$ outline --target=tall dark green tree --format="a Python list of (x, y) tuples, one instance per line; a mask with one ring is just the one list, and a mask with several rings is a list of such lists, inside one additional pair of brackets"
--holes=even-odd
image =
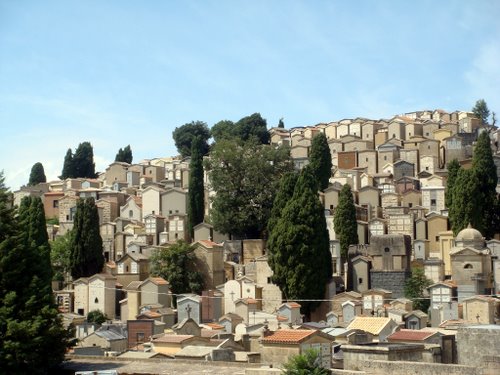
[(328, 146), (328, 142), (325, 133), (319, 133), (313, 137), (311, 147), (311, 152), (309, 158), (309, 163), (316, 178), (318, 182), (320, 190), (323, 191), (328, 187), (332, 171), (332, 160), (330, 150)]
[(60, 177), (61, 179), (74, 178), (76, 174), (75, 173), (74, 165), (73, 160), (73, 154), (71, 148), (69, 148), (65, 156), (64, 160), (63, 169)]
[(457, 159), (453, 159), (447, 166), (448, 174), (447, 178), (447, 182), (445, 196), (445, 205), (448, 209), (452, 206), (453, 198), (453, 191), (460, 166), (460, 164)]
[(71, 275), (75, 280), (82, 277), (88, 277), (101, 272), (104, 264), (103, 248), (102, 241), (99, 230), (99, 222), (98, 211), (93, 198), (88, 198), (84, 200), (82, 198), (78, 201), (74, 219), (74, 225), (70, 250), (70, 261)]
[(222, 120), (213, 125), (210, 131), (211, 135), (215, 142), (217, 142), (223, 139), (232, 139), (239, 136), (237, 129), (233, 121), (227, 120)]
[(90, 142), (81, 142), (74, 153), (72, 162), (75, 175), (75, 178), (96, 178), (93, 148)]
[(239, 136), (244, 142), (252, 138), (256, 138), (260, 143), (265, 144), (270, 144), (270, 135), (267, 129), (267, 121), (263, 119), (260, 113), (255, 113), (241, 119), (235, 124)]
[(31, 186), (37, 185), (37, 184), (46, 182), (46, 178), (44, 170), (42, 163), (38, 162), (32, 166), (32, 168), (30, 174), (28, 185)]
[(280, 118), (278, 124), (278, 128), (285, 128), (284, 119), (282, 118)]
[(0, 175), (0, 353), (1, 373), (10, 374), (44, 374), (51, 373), (53, 367), (63, 360), (66, 349), (70, 344), (70, 335), (62, 326), (57, 310), (54, 304), (51, 287), (50, 266), (48, 258), (48, 241), (41, 231), (44, 223), (44, 216), (39, 213), (41, 200), (37, 198), (31, 199), (27, 198), (21, 203), (18, 216), (10, 207), (9, 198)]
[(338, 205), (335, 210), (334, 217), (334, 227), (337, 238), (340, 242), (341, 254), (344, 262), (347, 258), (348, 249), (350, 245), (358, 244), (359, 242), (357, 231), (356, 209), (355, 208), (351, 187), (347, 184), (345, 184), (340, 191)]
[(484, 99), (481, 99), (477, 100), (473, 108), (472, 107), (472, 111), (476, 117), (480, 119), (482, 125), (487, 125), (488, 123), (488, 117), (490, 116), (490, 112), (488, 108), (487, 104)]
[[(281, 216), (269, 235), (268, 248), (268, 257), (270, 266), (273, 271), (273, 280), (282, 290), (287, 300), (314, 300), (323, 299), (327, 284), (332, 275), (331, 256), (329, 249), (329, 239), (323, 207), (318, 196), (318, 188), (310, 168), (306, 166), (302, 171), (295, 186), (293, 197), (285, 207)], [(308, 316), (313, 309), (320, 304), (316, 301), (301, 301), (302, 311)]]
[(130, 164), (132, 163), (133, 158), (132, 151), (130, 145), (128, 145), (122, 149), (121, 147), (115, 157), (115, 162), (124, 162)]
[(289, 202), (293, 196), (295, 188), (299, 175), (298, 173), (294, 172), (289, 172), (284, 174), (279, 183), (279, 187), (274, 200), (272, 208), (270, 217), (268, 223), (268, 233), (270, 233), (277, 224), (281, 216), (284, 209)]
[(167, 247), (162, 247), (155, 251), (150, 258), (151, 266), (151, 275), (162, 277), (168, 281), (174, 294), (191, 293), (200, 293), (203, 289), (203, 281), (201, 275), (198, 271), (196, 265), (196, 258), (194, 254), (195, 247), (179, 239), (178, 242)]
[(188, 203), (187, 207), (188, 211), (188, 229), (191, 236), (193, 236), (193, 228), (204, 220), (205, 207), (204, 200), (204, 181), (203, 158), (202, 148), (203, 146), (202, 141), (199, 137), (195, 137), (192, 143), (189, 180), (188, 199)]
[(260, 238), (264, 236), (279, 181), (283, 174), (292, 170), (293, 166), (291, 161), (289, 148), (285, 145), (277, 148), (267, 145), (263, 145), (253, 139), (246, 142), (236, 139), (227, 140), (223, 139), (214, 145), (205, 166), (209, 174), (210, 183), (216, 194), (212, 199), (211, 222), (217, 231), (239, 238)]
[(208, 144), (208, 140), (210, 137), (210, 131), (206, 123), (202, 121), (192, 121), (191, 123), (187, 123), (179, 127), (176, 127), (172, 135), (177, 149), (183, 158), (184, 157), (190, 156), (192, 146), (192, 142), (195, 137), (200, 137), (202, 144), (202, 154), (204, 155), (208, 153), (209, 148)]
[(470, 224), (475, 228), (481, 231), (482, 230), (478, 227), (482, 221), (481, 203), (477, 201), (480, 199), (481, 194), (478, 190), (479, 185), (479, 181), (477, 181), (477, 176), (472, 169), (466, 169), (460, 168), (457, 175), (452, 191), (452, 203), (449, 209), (449, 218), (454, 235), (456, 236), (459, 232)]
[(479, 230), (487, 239), (493, 238), (495, 233), (496, 199), (496, 187), (498, 182), (497, 169), (493, 159), (490, 137), (485, 130), (479, 136), (476, 144), (474, 148), (472, 163), (472, 168), (476, 176), (476, 180), (479, 185), (478, 189), (480, 195), (477, 200), (478, 208), (482, 213), (480, 222), (476, 223), (475, 228)]

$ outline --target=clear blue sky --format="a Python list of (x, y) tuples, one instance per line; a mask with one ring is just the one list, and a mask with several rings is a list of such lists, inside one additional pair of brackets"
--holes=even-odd
[(210, 126), (222, 119), (236, 120), (259, 111), (272, 127), (283, 117), (287, 128), (359, 116), (379, 118), (421, 109), (469, 110), (477, 99), (484, 98), (492, 110), (500, 111), (500, 1), (433, 1), (376, 0), (356, 1), (123, 1), (30, 1), (0, 0), (0, 170), (4, 169), (7, 185), (14, 189), (27, 182), (31, 166), (38, 161), (43, 163), (48, 179), (54, 179), (61, 171), (67, 148), (75, 149), (80, 142), (89, 141), (93, 144), (97, 170), (103, 170), (113, 160), (118, 149), (130, 143), (136, 160), (177, 154), (171, 135), (174, 128), (192, 120), (203, 120)]

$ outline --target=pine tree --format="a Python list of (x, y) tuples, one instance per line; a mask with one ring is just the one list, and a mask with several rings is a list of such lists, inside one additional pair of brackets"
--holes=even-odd
[(309, 164), (312, 168), (314, 174), (319, 184), (319, 187), (321, 191), (325, 190), (328, 186), (330, 177), (331, 177), (332, 161), (330, 150), (328, 146), (328, 142), (326, 137), (324, 133), (319, 133), (313, 137), (311, 147), (311, 152), (309, 158)]
[(73, 157), (72, 164), (75, 178), (96, 178), (95, 167), (93, 153), (93, 148), (90, 142), (81, 142), (77, 148)]
[(278, 124), (278, 128), (285, 128), (284, 119), (282, 118), (280, 118)]
[(344, 261), (347, 259), (348, 247), (351, 245), (359, 243), (357, 231), (356, 209), (355, 208), (351, 187), (346, 183), (342, 188), (339, 197), (339, 203), (335, 210), (334, 219), (334, 227), (337, 238), (339, 240), (341, 249), (341, 255)]
[(73, 161), (73, 154), (71, 148), (69, 148), (65, 156), (64, 160), (63, 169), (60, 178), (62, 179), (73, 178), (75, 177), (75, 173)]
[[(306, 299), (323, 299), (326, 285), (332, 275), (331, 258), (329, 247), (329, 240), (323, 208), (319, 200), (317, 192), (317, 185), (310, 169), (307, 165), (302, 171), (295, 187), (293, 196), (284, 209), (282, 215), (270, 233), (268, 244), (268, 252), (273, 273), (273, 280), (282, 290), (287, 300)], [(300, 301), (304, 312), (307, 316), (320, 303), (316, 301)]]
[(204, 202), (204, 182), (203, 159), (203, 145), (202, 141), (199, 137), (195, 137), (192, 142), (189, 180), (188, 199), (188, 229), (191, 236), (193, 236), (193, 228), (204, 220), (205, 207)]
[(28, 186), (32, 186), (37, 185), (37, 184), (46, 182), (46, 177), (44, 171), (44, 169), (42, 163), (38, 162), (33, 165), (31, 170), (29, 179)]
[(445, 196), (445, 205), (449, 210), (452, 205), (453, 200), (453, 196), (452, 192), (455, 185), (455, 184), (459, 169), (460, 169), (460, 165), (457, 159), (453, 159), (447, 166), (448, 172), (446, 189)]
[(480, 195), (476, 201), (479, 206), (478, 210), (483, 213), (480, 220), (474, 227), (482, 233), (488, 239), (493, 238), (495, 231), (495, 218), (496, 214), (495, 210), (496, 196), (496, 188), (498, 181), (497, 170), (493, 158), (490, 140), (488, 133), (483, 130), (479, 136), (474, 149), (472, 164), (472, 168), (476, 176), (476, 180), (479, 184), (477, 189)]
[(9, 208), (8, 197), (0, 175), (0, 345), (0, 360), (2, 374), (48, 374), (51, 368), (63, 360), (66, 349), (70, 343), (70, 333), (63, 328), (53, 301), (51, 282), (50, 261), (48, 259), (48, 239), (41, 231), (46, 219), (40, 214), (41, 198), (25, 198), (21, 204), (18, 216)]
[(488, 118), (490, 114), (487, 104), (484, 99), (481, 99), (477, 100), (473, 108), (472, 107), (472, 111), (477, 118), (481, 120), (481, 125), (487, 125), (488, 123)]
[(74, 280), (83, 277), (88, 277), (101, 272), (104, 265), (102, 242), (99, 230), (99, 220), (97, 208), (93, 198), (88, 198), (84, 200), (82, 199), (78, 200), (74, 221), (73, 233), (71, 241), (70, 252), (70, 264), (71, 274)]

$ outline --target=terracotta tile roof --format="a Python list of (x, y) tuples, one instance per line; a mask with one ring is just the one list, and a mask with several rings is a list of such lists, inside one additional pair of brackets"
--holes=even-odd
[(181, 343), (185, 341), (194, 337), (196, 336), (191, 335), (180, 335), (170, 334), (167, 334), (157, 337), (152, 340), (155, 343)]
[(166, 280), (161, 277), (150, 277), (149, 279), (154, 283), (157, 285), (166, 285), (169, 283)]
[(281, 322), (283, 322), (288, 321), (288, 318), (284, 316), (280, 315), (277, 315), (277, 320)]
[(162, 315), (158, 313), (153, 311), (147, 310), (137, 316), (144, 316), (150, 318), (160, 318), (161, 316)]
[(272, 344), (276, 343), (289, 344), (297, 344), (302, 342), (303, 340), (317, 332), (316, 330), (305, 330), (300, 329), (296, 330), (279, 330), (274, 332), (267, 336), (262, 339), (262, 343), (267, 343)]
[(349, 325), (346, 329), (358, 329), (363, 331), (368, 332), (374, 335), (378, 335), (393, 319), (382, 317), (363, 317), (357, 316)]
[(211, 338), (217, 335), (219, 332), (209, 329), (201, 329), (200, 333), (201, 337), (207, 338)]
[(393, 341), (424, 341), (435, 334), (435, 332), (429, 332), (417, 330), (406, 329), (402, 329), (388, 336), (388, 340)]
[(301, 305), (295, 302), (287, 302), (282, 305), (283, 306), (287, 306), (291, 308), (301, 308)]
[(219, 324), (215, 323), (206, 323), (204, 324), (210, 328), (210, 329), (215, 330), (221, 330), (225, 329), (225, 327)]

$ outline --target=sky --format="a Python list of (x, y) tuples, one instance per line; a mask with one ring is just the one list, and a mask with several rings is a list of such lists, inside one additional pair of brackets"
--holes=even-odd
[(234, 120), (259, 111), (271, 128), (282, 118), (287, 128), (356, 117), (389, 118), (397, 114), (425, 109), (470, 110), (477, 99), (484, 98), (492, 112), (500, 109), (500, 1), (475, 0), (405, 1), (396, 0), (294, 1), (193, 0), (163, 1), (92, 0), (78, 1), (0, 0), (0, 170), (4, 170), (5, 184), (14, 191), (27, 182), (32, 165), (41, 161), (49, 181), (61, 174), (65, 153), (87, 140), (93, 144), (96, 171), (103, 171), (113, 161), (119, 148), (131, 144), (135, 162), (145, 159), (177, 155), (171, 132), (180, 125), (199, 120), (211, 126), (221, 120)]

